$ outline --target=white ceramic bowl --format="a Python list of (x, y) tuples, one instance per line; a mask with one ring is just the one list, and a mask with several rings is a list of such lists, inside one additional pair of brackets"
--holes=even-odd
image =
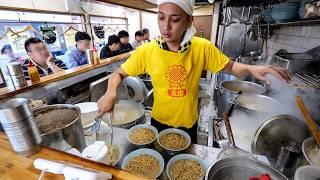
[[(174, 128), (169, 128), (167, 129), (166, 129), (160, 132), (157, 138), (157, 140), (158, 144), (170, 154), (173, 155), (179, 154), (183, 152), (190, 146), (191, 142), (191, 136), (190, 138), (189, 134), (182, 130)], [(187, 146), (181, 149), (178, 149), (176, 150), (164, 147), (160, 142), (160, 138), (164, 135), (169, 133), (175, 133), (180, 134), (186, 138), (187, 142)]]
[[(146, 124), (138, 124), (140, 125), (136, 125), (130, 128), (127, 133), (126, 137), (129, 142), (136, 146), (141, 148), (144, 147), (150, 146), (157, 138), (158, 134), (158, 131), (154, 126)], [(155, 136), (153, 140), (147, 143), (143, 144), (137, 144), (131, 141), (130, 136), (130, 135), (134, 130), (139, 129), (141, 128), (146, 128), (152, 130), (155, 134)]]
[[(198, 162), (204, 170), (205, 171), (205, 175), (208, 169), (208, 165), (201, 159), (197, 156), (189, 154), (180, 154), (178, 155), (177, 155), (170, 159), (168, 163), (166, 168), (167, 176), (168, 176), (170, 180), (172, 180), (171, 175), (171, 171), (170, 171), (172, 166), (173, 166), (176, 161), (181, 160), (194, 160)], [(205, 176), (204, 174), (203, 179)]]
[(142, 155), (149, 155), (154, 157), (158, 159), (160, 163), (160, 170), (156, 177), (154, 178), (158, 178), (161, 174), (164, 168), (164, 160), (160, 153), (154, 150), (145, 148), (143, 148), (134, 151), (128, 154), (124, 159), (121, 166), (121, 169), (125, 169), (128, 163), (128, 161), (137, 156)]

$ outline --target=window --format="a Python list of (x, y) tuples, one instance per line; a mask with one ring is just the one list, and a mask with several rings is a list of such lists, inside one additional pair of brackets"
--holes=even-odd
[[(117, 35), (119, 31), (124, 30), (128, 31), (128, 20), (125, 18), (112, 17), (96, 16), (90, 16), (90, 23), (92, 24), (92, 28), (94, 43), (98, 48), (100, 50), (107, 42), (109, 36), (115, 34)], [(98, 27), (99, 28), (102, 28), (104, 32), (104, 39), (103, 36), (99, 36), (97, 32)]]
[[(41, 32), (41, 28), (48, 27), (54, 28), (53, 32), (55, 33), (56, 39), (54, 42), (48, 42), (47, 45), (51, 53), (58, 58), (64, 60), (63, 55), (67, 50), (75, 44), (74, 37), (76, 30), (71, 30), (65, 33), (64, 32), (71, 26), (76, 29), (80, 31), (84, 31), (85, 27), (83, 23), (83, 15), (57, 14), (49, 13), (27, 12), (0, 10), (0, 37), (4, 36), (0, 41), (0, 49), (5, 45), (11, 45), (15, 57), (28, 58), (26, 52), (24, 48), (24, 41), (30, 37), (37, 37), (41, 39), (44, 37), (32, 31), (26, 31), (21, 33), (17, 36), (12, 36), (12, 33), (10, 32), (3, 36), (7, 29), (7, 28), (11, 28), (14, 32), (20, 31), (24, 29), (28, 26), (32, 26), (36, 31)], [(5, 66), (11, 59), (5, 55), (0, 55), (0, 65), (1, 69), (5, 72)]]

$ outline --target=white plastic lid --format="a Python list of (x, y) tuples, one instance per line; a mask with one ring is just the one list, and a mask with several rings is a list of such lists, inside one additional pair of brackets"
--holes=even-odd
[(66, 167), (65, 169), (64, 167), (63, 173), (66, 180), (70, 180), (74, 179), (81, 180), (103, 180), (112, 179), (112, 174), (108, 173), (101, 172), (93, 170), (81, 168), (73, 167)]
[(82, 157), (98, 162), (100, 162), (105, 163), (106, 161), (107, 153), (108, 149), (106, 145), (105, 146), (105, 142), (101, 141), (97, 141), (95, 142), (84, 149), (82, 153)]
[(40, 158), (39, 158), (35, 160), (34, 163), (35, 168), (44, 171), (42, 170), (56, 174), (63, 174), (63, 169), (67, 166), (63, 163), (55, 162), (56, 161), (51, 161)]
[(98, 108), (97, 103), (93, 102), (87, 102), (83, 103), (75, 104), (76, 106), (80, 108), (82, 114), (83, 113), (88, 113), (98, 111)]

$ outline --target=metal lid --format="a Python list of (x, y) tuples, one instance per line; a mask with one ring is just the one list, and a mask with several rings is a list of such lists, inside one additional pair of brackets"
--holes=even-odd
[(127, 98), (130, 100), (136, 101), (139, 102), (145, 102), (147, 99), (148, 94), (148, 90), (143, 82), (140, 78), (136, 77), (126, 77), (122, 82), (123, 87), (124, 87), (126, 92), (128, 96)]
[(294, 180), (315, 180), (320, 178), (320, 167), (306, 166), (301, 166), (303, 167), (299, 167), (296, 171), (294, 176)]
[(262, 94), (266, 93), (266, 88), (256, 83), (247, 81), (232, 80), (230, 81), (225, 81), (221, 83), (221, 87), (225, 89), (234, 93), (240, 93), (238, 92), (253, 94)]
[(279, 115), (271, 118), (263, 123), (257, 130), (252, 141), (251, 147), (252, 153), (260, 155), (266, 155), (272, 164), (276, 160), (281, 148), (282, 144), (291, 141), (295, 141), (300, 148), (305, 139), (310, 136), (310, 132), (305, 123), (301, 120), (293, 116), (287, 115)]

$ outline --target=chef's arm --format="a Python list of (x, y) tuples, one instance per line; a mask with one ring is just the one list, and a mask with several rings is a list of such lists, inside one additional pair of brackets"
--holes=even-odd
[(262, 66), (250, 65), (244, 64), (230, 60), (228, 64), (223, 70), (224, 73), (230, 74), (239, 77), (243, 77), (251, 75), (257, 79), (265, 82), (270, 85), (270, 80), (265, 76), (268, 74), (272, 74), (281, 80), (285, 82), (288, 82), (291, 78), (291, 74), (286, 70), (278, 67), (272, 66)]
[(98, 103), (98, 116), (101, 117), (104, 113), (112, 111), (116, 100), (117, 94), (117, 90), (121, 83), (124, 78), (128, 77), (128, 74), (125, 73), (121, 67), (114, 72), (112, 74), (109, 80), (108, 81), (108, 88), (104, 96), (101, 97), (97, 103)]

